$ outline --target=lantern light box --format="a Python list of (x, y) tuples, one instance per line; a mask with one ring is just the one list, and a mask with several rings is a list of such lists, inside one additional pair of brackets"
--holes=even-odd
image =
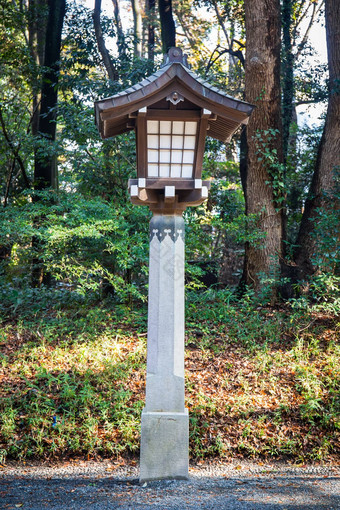
[(137, 179), (130, 179), (128, 185), (132, 203), (140, 205), (148, 205), (153, 212), (182, 211), (189, 205), (199, 205), (207, 198), (210, 181), (202, 181), (202, 167), (206, 135), (227, 143), (235, 131), (241, 124), (246, 124), (254, 106), (229, 96), (199, 77), (189, 69), (186, 57), (180, 48), (171, 48), (165, 58), (163, 65), (158, 71), (141, 82), (113, 96), (96, 102), (95, 107), (96, 122), (102, 138), (108, 138), (132, 130), (136, 131), (137, 165)]

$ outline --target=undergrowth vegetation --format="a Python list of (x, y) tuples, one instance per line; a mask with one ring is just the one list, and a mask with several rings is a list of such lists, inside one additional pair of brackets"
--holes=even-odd
[[(340, 422), (340, 357), (338, 312), (339, 308), (339, 280), (333, 276), (331, 282), (320, 276), (313, 283), (310, 297), (292, 301), (274, 308), (250, 294), (238, 299), (228, 290), (188, 291), (186, 310), (186, 402), (190, 415), (190, 453), (192, 459), (243, 457), (288, 457), (298, 462), (339, 458)], [(0, 462), (10, 459), (111, 456), (116, 457), (137, 454), (139, 449), (140, 417), (144, 402), (146, 363), (147, 305), (117, 304), (111, 299), (93, 301), (72, 290), (42, 289), (34, 296), (23, 291), (20, 298), (2, 294), (0, 336)], [(324, 296), (329, 295), (329, 299), (317, 300), (320, 287)]]

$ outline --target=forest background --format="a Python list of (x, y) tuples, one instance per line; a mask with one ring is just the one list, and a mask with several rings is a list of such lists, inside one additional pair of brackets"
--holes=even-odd
[[(193, 70), (223, 91), (257, 106), (247, 127), (236, 134), (228, 146), (207, 138), (203, 174), (213, 180), (207, 204), (187, 210), (186, 271), (187, 275), (186, 346), (187, 405), (190, 412), (190, 445), (192, 458), (244, 456), (287, 457), (299, 462), (339, 458), (340, 401), (339, 294), (340, 40), (340, 6), (336, 0), (182, 0), (132, 0), (123, 4), (131, 10), (131, 24), (123, 22), (120, 0), (112, 0), (112, 16), (103, 13), (100, 0), (92, 5), (62, 0), (0, 1), (0, 70), (0, 312), (1, 378), (0, 463), (10, 458), (98, 455), (127, 456), (138, 451), (140, 414), (143, 404), (145, 361), (149, 211), (129, 204), (126, 181), (136, 173), (134, 133), (102, 141), (94, 124), (93, 102), (137, 83), (161, 66), (163, 53), (176, 44), (184, 49)], [(298, 105), (325, 104), (325, 116), (317, 126), (297, 125)], [(328, 64), (318, 63), (309, 36), (314, 24), (325, 24)]]

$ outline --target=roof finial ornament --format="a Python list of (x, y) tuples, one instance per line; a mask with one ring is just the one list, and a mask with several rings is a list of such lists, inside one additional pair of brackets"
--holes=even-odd
[(168, 51), (168, 53), (164, 55), (164, 57), (163, 66), (167, 65), (171, 63), (180, 63), (187, 67), (189, 67), (186, 54), (184, 56), (182, 49), (178, 47), (171, 47)]

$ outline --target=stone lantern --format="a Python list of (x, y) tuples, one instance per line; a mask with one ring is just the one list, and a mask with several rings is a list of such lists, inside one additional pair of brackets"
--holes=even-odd
[(147, 357), (146, 402), (142, 415), (141, 432), (140, 481), (170, 478), (188, 478), (188, 447), (189, 425), (188, 412), (184, 404), (184, 240), (185, 226), (182, 214), (187, 206), (197, 206), (208, 198), (209, 181), (202, 181), (202, 167), (206, 135), (227, 143), (237, 128), (247, 122), (254, 106), (233, 98), (200, 78), (189, 69), (186, 58), (180, 48), (171, 48), (165, 57), (163, 65), (158, 71), (141, 82), (113, 96), (96, 102), (95, 107), (96, 123), (102, 138), (108, 138), (132, 130), (136, 131), (137, 161), (137, 179), (130, 179), (128, 184), (131, 201), (137, 205), (147, 205), (153, 213), (150, 225), (149, 283)]

